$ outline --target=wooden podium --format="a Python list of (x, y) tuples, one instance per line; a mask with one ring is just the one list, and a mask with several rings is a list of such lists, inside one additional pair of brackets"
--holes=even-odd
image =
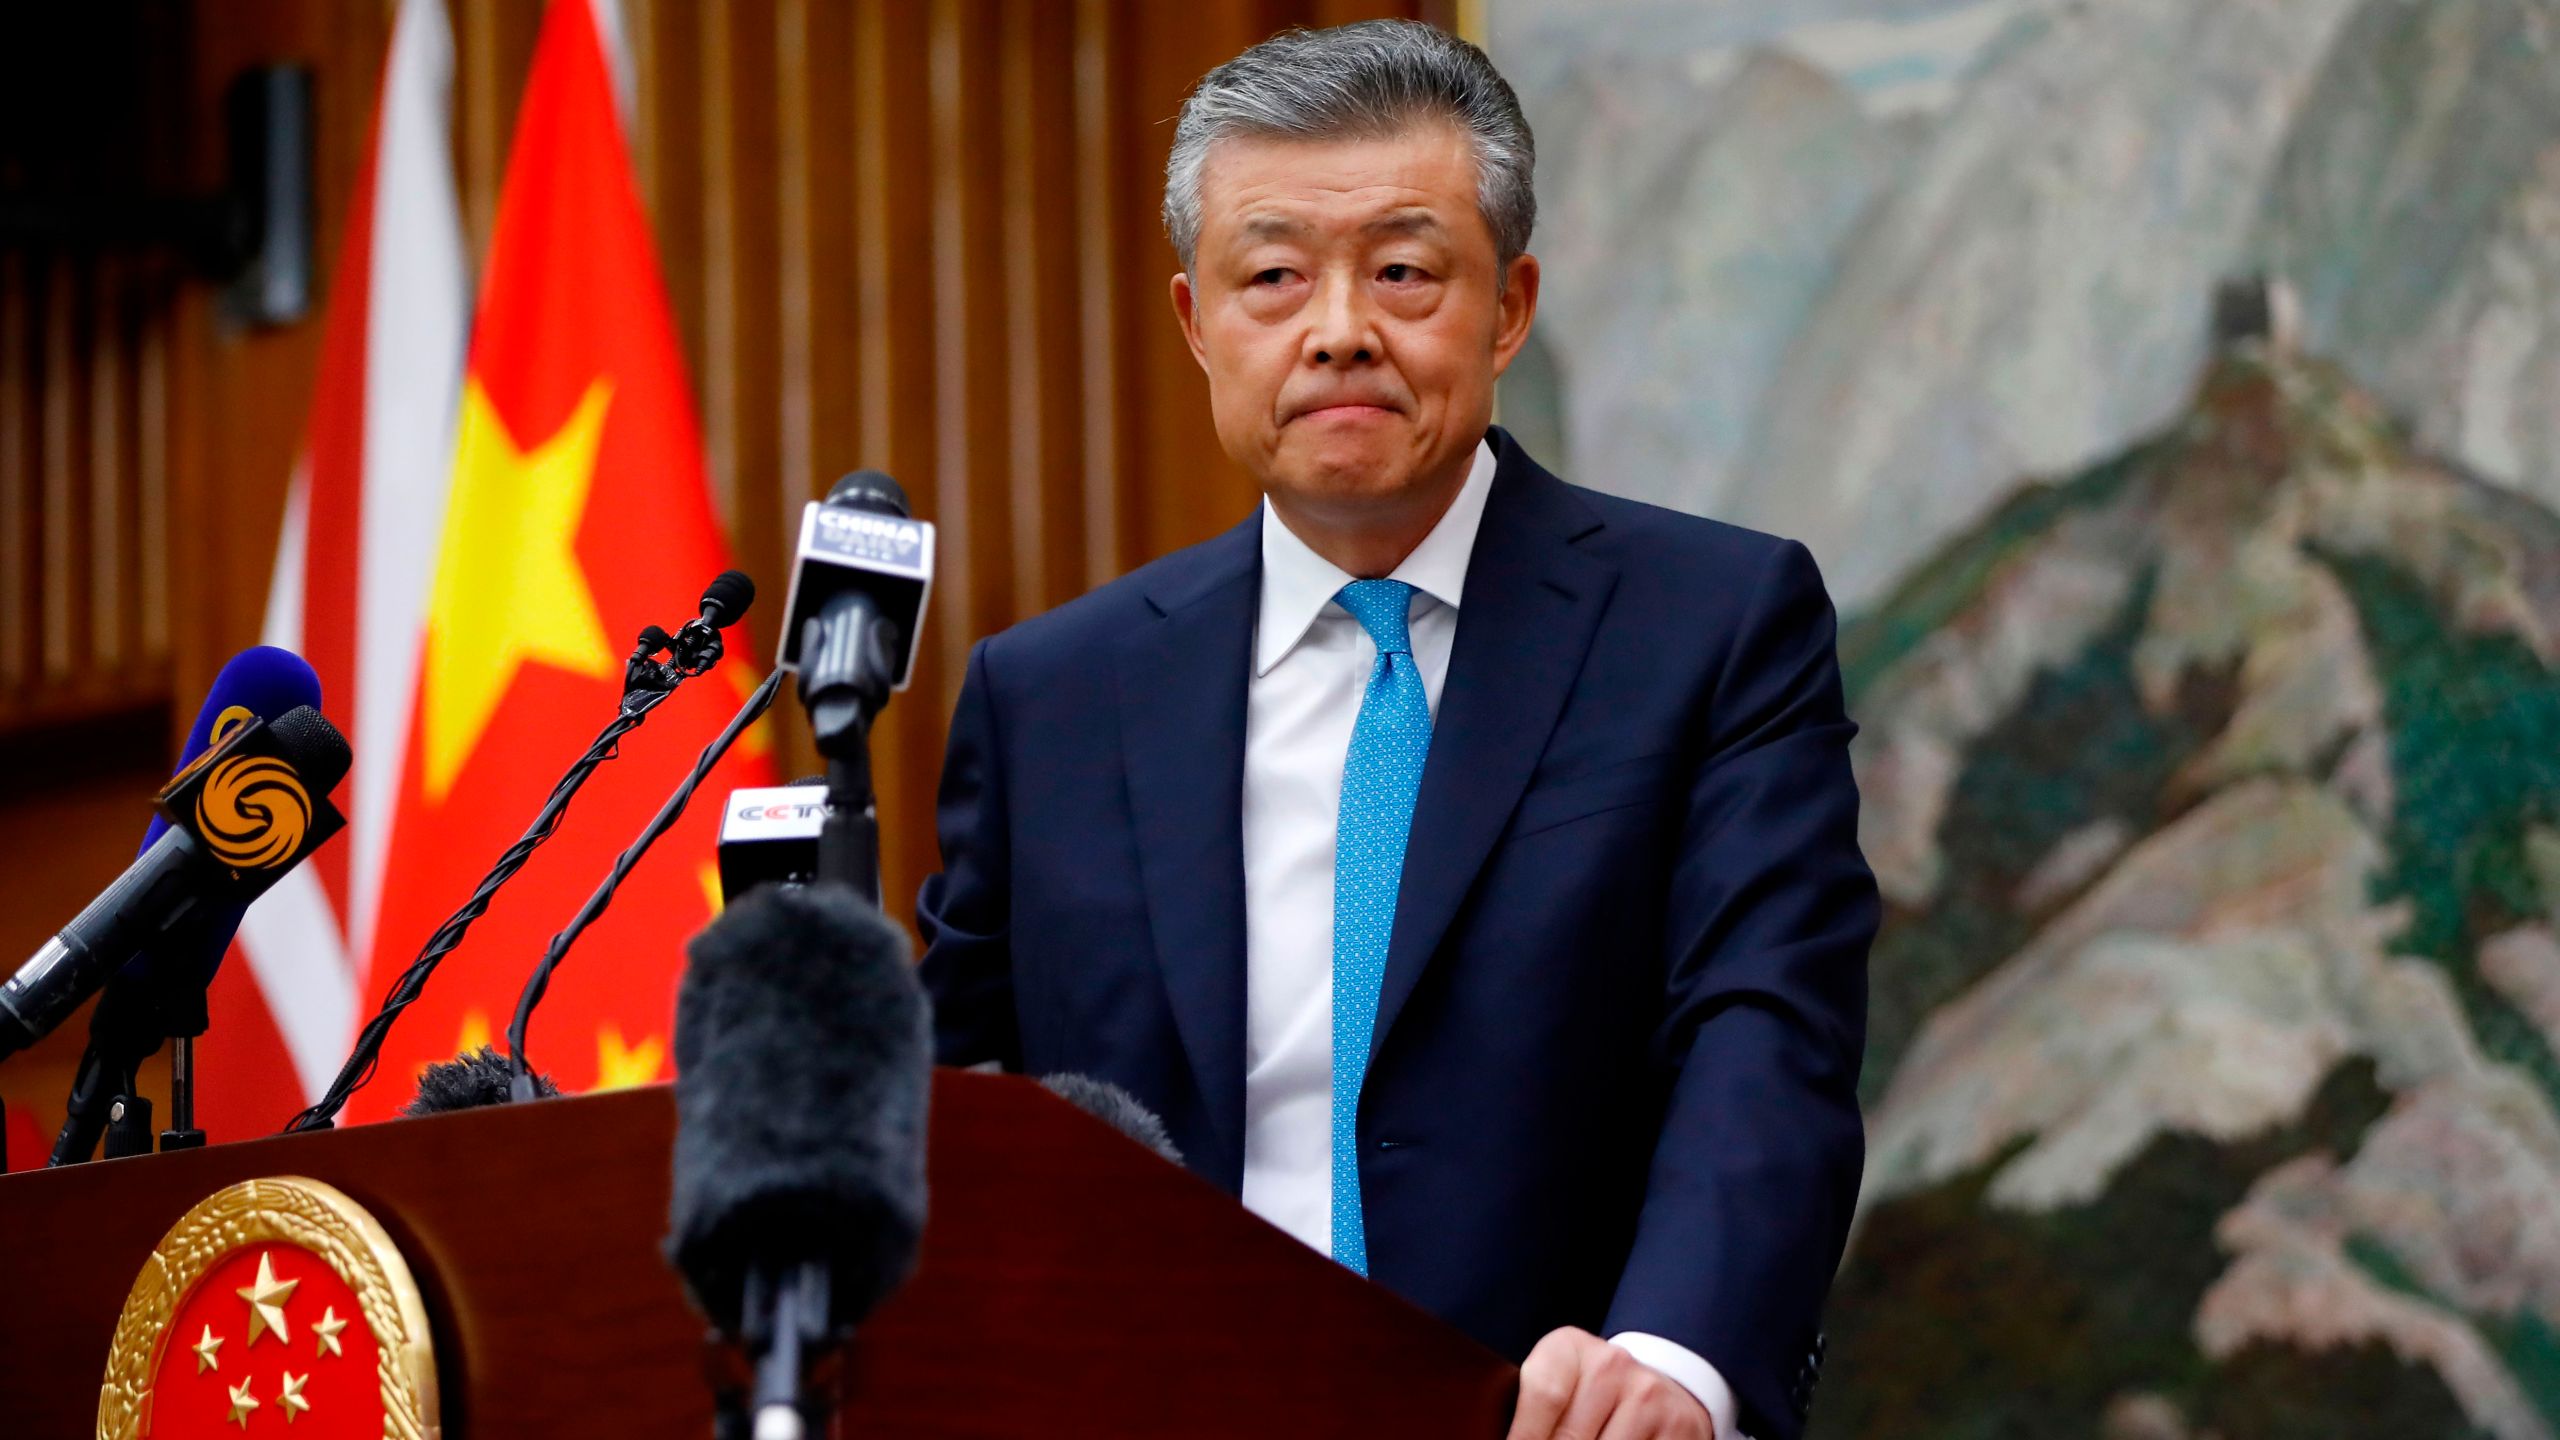
[[(938, 1071), (932, 1095), (929, 1220), (918, 1273), (856, 1335), (847, 1366), (838, 1436), (1109, 1437), (1499, 1436), (1507, 1423), (1517, 1371), (1498, 1355), (1249, 1215), (1229, 1198), (1022, 1078)], [(333, 1185), (372, 1212), (405, 1255), (429, 1310), (447, 1439), (710, 1436), (704, 1329), (663, 1257), (674, 1113), (669, 1089), (656, 1087), (0, 1177), (0, 1433), (31, 1440), (91, 1436), (117, 1315), (162, 1234), (198, 1201), (242, 1179), (298, 1175)]]

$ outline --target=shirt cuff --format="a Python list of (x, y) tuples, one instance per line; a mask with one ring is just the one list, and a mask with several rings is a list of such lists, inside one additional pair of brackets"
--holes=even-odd
[(1749, 1440), (1738, 1429), (1737, 1402), (1731, 1387), (1714, 1365), (1689, 1349), (1663, 1337), (1641, 1332), (1623, 1332), (1609, 1337), (1609, 1343), (1619, 1346), (1641, 1363), (1670, 1377), (1695, 1397), (1712, 1418), (1716, 1440)]

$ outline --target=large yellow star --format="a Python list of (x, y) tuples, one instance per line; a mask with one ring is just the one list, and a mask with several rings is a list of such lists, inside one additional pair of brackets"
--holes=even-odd
[(250, 1327), (244, 1347), (253, 1345), (260, 1336), (270, 1330), (282, 1341), (290, 1340), (284, 1307), (299, 1283), (299, 1279), (279, 1282), (273, 1271), (271, 1253), (261, 1252), (256, 1280), (253, 1285), (237, 1288), (236, 1293), (250, 1306)]
[(656, 1082), (663, 1062), (664, 1048), (661, 1040), (653, 1036), (645, 1038), (635, 1045), (627, 1045), (618, 1027), (607, 1023), (598, 1032), (598, 1070), (594, 1090), (601, 1091), (646, 1085)]
[(425, 652), (423, 709), (424, 781), (430, 803), (444, 800), (520, 668), (531, 661), (601, 680), (617, 678), (618, 665), (573, 545), (585, 508), (613, 387), (601, 378), (590, 385), (573, 413), (557, 432), (528, 449), (519, 446), (476, 378), (465, 382), (454, 474), (433, 588)]

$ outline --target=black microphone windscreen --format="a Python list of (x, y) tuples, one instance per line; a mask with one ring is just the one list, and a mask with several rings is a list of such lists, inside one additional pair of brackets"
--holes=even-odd
[(1167, 1160), (1180, 1165), (1183, 1159), (1161, 1118), (1126, 1089), (1114, 1083), (1083, 1074), (1063, 1073), (1049, 1075), (1038, 1082), (1045, 1088)]
[(847, 474), (834, 484), (823, 501), (830, 506), (842, 505), (904, 517), (911, 515), (908, 498), (900, 485), (883, 471), (864, 469)]
[(841, 884), (760, 887), (730, 907), (692, 941), (679, 995), (675, 1035), (677, 1127), (668, 1250), (704, 1315), (725, 1334), (740, 1335), (747, 1270), (823, 1259), (830, 1265), (835, 1325), (856, 1324), (911, 1273), (925, 1216), (925, 1130), (931, 1066), (930, 1013), (903, 932)]
[(312, 706), (300, 706), (275, 719), (269, 727), (280, 754), (314, 795), (324, 795), (335, 789), (351, 766), (351, 748), (336, 727)]
[[(421, 1070), (415, 1096), (401, 1111), (404, 1116), (417, 1117), (510, 1103), (511, 1095), (511, 1074), (508, 1060), (484, 1044), (475, 1051), (460, 1052), (454, 1059), (430, 1064)], [(538, 1095), (556, 1097), (560, 1091), (551, 1076), (537, 1075), (534, 1081)]]
[(701, 597), (699, 608), (714, 629), (724, 629), (734, 624), (752, 604), (756, 591), (753, 580), (741, 571), (733, 569), (722, 572), (707, 586)]

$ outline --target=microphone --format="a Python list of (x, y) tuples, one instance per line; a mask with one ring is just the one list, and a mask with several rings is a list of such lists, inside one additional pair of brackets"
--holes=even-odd
[[(90, 1017), (89, 1038), (66, 1102), (66, 1119), (48, 1164), (58, 1166), (90, 1159), (118, 1098), (138, 1103), (138, 1066), (170, 1037), (194, 1037), (206, 1030), (205, 990), (230, 947), (246, 904), (209, 906), (200, 920), (137, 955), (108, 980)], [(274, 721), (295, 708), (320, 706), (322, 689), (311, 665), (289, 650), (255, 645), (234, 656), (216, 675), (185, 740), (177, 773), (182, 778), (213, 748), (251, 720)], [(194, 1140), (191, 1096), (173, 1085), (171, 1135), (182, 1145)], [(148, 852), (168, 828), (168, 820), (154, 813), (137, 854)]]
[[(754, 1362), (755, 1436), (788, 1440), (823, 1430), (825, 1416), (805, 1393), (813, 1352), (837, 1344), (912, 1273), (926, 1213), (925, 1141), (931, 1062), (929, 1006), (912, 966), (906, 935), (845, 886), (824, 882), (802, 887), (763, 887), (748, 895), (694, 937), (678, 998), (675, 1038), (677, 1119), (667, 1252), (702, 1315)], [(732, 1395), (721, 1397), (736, 1434), (748, 1433)]]
[(0, 987), (0, 1060), (21, 1051), (47, 1035), (118, 967), (226, 906), (244, 907), (345, 825), (326, 797), (348, 770), (352, 756), (345, 741), (316, 708), (294, 708), (271, 724), (251, 719), (164, 789), (154, 803), (170, 826), (127, 870)]
[(722, 658), (725, 648), (718, 632), (735, 624), (753, 602), (756, 591), (752, 578), (734, 568), (723, 572), (707, 586), (698, 603), (699, 614), (671, 635), (654, 625), (643, 628), (639, 644), (642, 655), (665, 651), (672, 656), (672, 664), (658, 668), (672, 673), (666, 684), (707, 671)]
[(699, 601), (700, 613), (698, 623), (715, 632), (728, 628), (736, 622), (752, 604), (756, 591), (753, 579), (740, 570), (731, 569), (723, 572), (707, 585)]
[(906, 496), (894, 480), (877, 470), (859, 470), (840, 479), (824, 500), (805, 507), (785, 617), (778, 668), (797, 673), (821, 752), (833, 758), (847, 746), (859, 744), (890, 692), (905, 689), (911, 678), (935, 555), (933, 526), (910, 517)]
[(909, 684), (930, 588), (934, 551), (933, 526), (909, 517), (905, 493), (884, 473), (861, 469), (838, 481), (824, 501), (805, 508), (776, 672), (795, 671), (817, 749), (826, 759), (830, 812), (819, 836), (818, 874), (849, 885), (876, 904), (878, 899), (878, 849), (868, 748), (869, 728), (891, 693)]
[(731, 791), (725, 802), (717, 845), (717, 861), (724, 905), (736, 903), (756, 886), (766, 884), (808, 884), (817, 878), (820, 836), (829, 812), (822, 777), (809, 777), (784, 786), (738, 788)]
[(1046, 1089), (1177, 1166), (1184, 1161), (1161, 1118), (1126, 1089), (1114, 1083), (1078, 1073), (1057, 1073), (1042, 1078), (1039, 1083)]
[[(514, 1099), (539, 1099), (526, 1048), (529, 1022), (553, 975), (578, 937), (602, 914), (638, 862), (680, 816), (710, 772), (745, 730), (767, 710), (780, 686), (783, 672), (775, 669), (750, 694), (721, 732), (700, 751), (693, 767), (634, 841), (619, 855), (610, 871), (567, 925), (555, 934), (524, 986), (507, 1032)], [(735, 603), (727, 615), (733, 620), (753, 594), (753, 585), (741, 572), (731, 571), (716, 579), (702, 601), (706, 618), (714, 612), (715, 598), (724, 594)], [(711, 653), (717, 658), (716, 638)]]
[[(510, 1103), (511, 1095), (511, 1068), (507, 1059), (485, 1044), (474, 1051), (460, 1052), (453, 1060), (431, 1063), (420, 1071), (415, 1097), (400, 1112), (406, 1117), (418, 1117)], [(536, 1093), (547, 1098), (561, 1093), (551, 1075), (534, 1076)]]
[[(365, 1022), (335, 1079), (321, 1097), (286, 1123), (286, 1133), (330, 1127), (353, 1094), (371, 1079), (390, 1028), (420, 995), (445, 956), (453, 952), (503, 888), (555, 832), (571, 801), (598, 767), (619, 754), (619, 741), (671, 696), (682, 681), (704, 672), (720, 655), (717, 629), (734, 622), (754, 595), (750, 579), (731, 570), (714, 579), (698, 604), (699, 616), (672, 635), (656, 625), (645, 626), (624, 668), (624, 693), (617, 712), (557, 782), (522, 835), (496, 860), (461, 906), (449, 916), (395, 980), (373, 1016)], [(519, 1021), (510, 1030), (510, 1047), (521, 1055), (522, 1023), (558, 955), (547, 956), (519, 1008)], [(717, 744), (724, 748), (769, 701), (779, 675), (770, 678)], [(674, 816), (664, 811), (637, 848), (643, 849)], [(589, 908), (597, 910), (627, 868), (627, 862)], [(536, 1092), (528, 1073), (520, 1083), (527, 1099)], [(671, 803), (677, 811), (698, 777)], [(689, 634), (697, 639), (679, 645), (679, 636)], [(555, 952), (567, 942), (555, 936)], [(669, 653), (669, 663), (654, 658)]]
[[(184, 743), (177, 774), (182, 774), (199, 762), (205, 751), (219, 744), (250, 718), (273, 722), (291, 710), (306, 706), (319, 710), (323, 698), (318, 675), (302, 656), (281, 647), (258, 645), (240, 651), (217, 672)], [(166, 818), (155, 813), (147, 828), (141, 848), (146, 851), (170, 825)], [(207, 958), (207, 979), (222, 955), (218, 950)]]

